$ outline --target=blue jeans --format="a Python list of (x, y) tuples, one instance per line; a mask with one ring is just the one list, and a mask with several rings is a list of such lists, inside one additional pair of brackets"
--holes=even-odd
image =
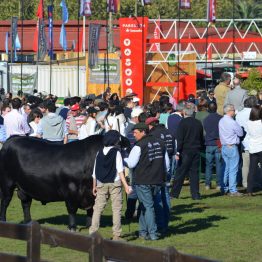
[(167, 231), (170, 217), (171, 202), (170, 201), (169, 188), (165, 185), (164, 185), (154, 198), (154, 204), (156, 216), (156, 222), (158, 231), (165, 232)]
[(152, 238), (156, 237), (157, 229), (157, 227), (155, 217), (154, 200), (155, 196), (159, 193), (161, 188), (160, 186), (152, 185), (136, 185), (136, 187), (137, 195), (141, 205), (141, 213), (139, 219), (139, 235), (144, 237), (144, 236), (148, 235)]
[(237, 145), (227, 146), (229, 145), (223, 145), (222, 148), (222, 156), (224, 160), (225, 164), (225, 169), (223, 179), (223, 191), (233, 193), (237, 192), (237, 177), (239, 161), (239, 153)]
[(221, 150), (216, 146), (206, 146), (206, 165), (205, 180), (205, 184), (206, 186), (210, 186), (211, 184), (212, 176), (212, 172), (214, 160), (215, 160), (216, 168), (216, 185), (221, 187), (222, 185), (222, 180), (221, 182), (222, 174), (223, 162), (221, 154)]

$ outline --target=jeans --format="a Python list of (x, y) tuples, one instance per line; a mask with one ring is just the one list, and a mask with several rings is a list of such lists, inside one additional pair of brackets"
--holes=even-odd
[(223, 188), (222, 188), (224, 192), (228, 192), (233, 193), (237, 192), (237, 177), (239, 161), (239, 153), (237, 145), (233, 145), (231, 146), (227, 145), (223, 145), (222, 148), (222, 156), (224, 160), (225, 164), (225, 169), (223, 179)]
[(165, 185), (166, 186), (162, 186), (161, 189), (154, 198), (154, 204), (156, 216), (156, 222), (158, 231), (163, 232), (163, 233), (167, 231), (170, 217), (170, 208), (171, 210), (170, 196), (168, 190), (169, 190), (167, 186)]
[(221, 150), (216, 146), (206, 146), (206, 165), (205, 180), (205, 184), (206, 186), (210, 186), (211, 184), (212, 176), (212, 172), (214, 160), (215, 160), (216, 168), (216, 185), (221, 187), (222, 183), (221, 179), (222, 177), (223, 159), (222, 161)]
[(155, 196), (159, 193), (161, 188), (160, 186), (152, 185), (136, 185), (136, 187), (137, 195), (141, 205), (141, 213), (139, 219), (139, 235), (144, 237), (148, 235), (152, 238), (156, 237), (157, 229), (157, 227), (155, 217), (154, 200)]

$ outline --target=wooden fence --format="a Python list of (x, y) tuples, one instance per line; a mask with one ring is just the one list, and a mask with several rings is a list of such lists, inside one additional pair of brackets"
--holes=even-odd
[(97, 233), (93, 234), (90, 236), (86, 236), (75, 233), (67, 232), (40, 226), (39, 223), (33, 221), (28, 224), (17, 224), (0, 222), (0, 237), (22, 240), (27, 241), (27, 255), (26, 257), (8, 253), (0, 253), (0, 261), (7, 262), (48, 262), (40, 259), (41, 244), (47, 244), (56, 247), (61, 247), (87, 253), (89, 254), (89, 261), (94, 262), (98, 262), (107, 260), (114, 261), (130, 261), (142, 262), (163, 261), (167, 262), (171, 261), (178, 262), (207, 262), (212, 260), (187, 255), (177, 252), (174, 247), (170, 247), (164, 250), (153, 248), (132, 245), (124, 242), (113, 241), (104, 239)]

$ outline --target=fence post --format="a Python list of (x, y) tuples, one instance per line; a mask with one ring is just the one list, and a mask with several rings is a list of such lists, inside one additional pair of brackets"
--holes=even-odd
[(164, 249), (163, 257), (163, 261), (166, 262), (171, 262), (173, 261), (180, 262), (180, 261), (177, 255), (178, 254), (177, 250), (173, 247), (168, 247), (165, 251)]
[(32, 221), (29, 225), (29, 237), (27, 243), (27, 262), (40, 262), (40, 247), (41, 239), (40, 230), (40, 226), (38, 222), (34, 221)]
[(90, 249), (89, 256), (89, 261), (92, 262), (102, 262), (103, 260), (103, 239), (100, 234), (95, 232), (90, 236), (92, 240), (91, 251)]

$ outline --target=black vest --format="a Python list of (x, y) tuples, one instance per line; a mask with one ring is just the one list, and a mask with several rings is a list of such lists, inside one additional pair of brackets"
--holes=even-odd
[(166, 150), (163, 141), (160, 140), (151, 135), (147, 135), (135, 144), (141, 148), (141, 155), (139, 161), (137, 165), (134, 169), (134, 184), (141, 185), (162, 185), (165, 181), (166, 175), (165, 158), (165, 154)]
[(150, 134), (151, 134), (157, 138), (163, 140), (165, 144), (167, 152), (170, 158), (174, 153), (174, 149), (175, 145), (173, 136), (172, 135), (169, 130), (166, 129), (164, 125), (160, 124), (154, 127), (150, 130)]
[(100, 149), (97, 155), (96, 160), (96, 170), (95, 168), (96, 179), (103, 183), (113, 183), (115, 179), (117, 170), (116, 169), (116, 157), (118, 150), (115, 148), (111, 148), (107, 154), (108, 155), (104, 155), (103, 150), (104, 149)]

